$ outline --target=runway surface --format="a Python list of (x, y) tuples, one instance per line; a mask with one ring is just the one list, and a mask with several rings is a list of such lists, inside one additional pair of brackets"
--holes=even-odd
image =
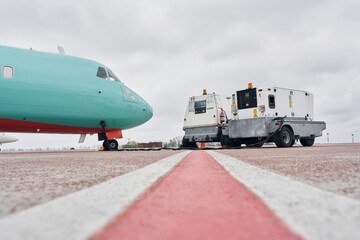
[(300, 181), (320, 188), (325, 190), (356, 199), (360, 200), (360, 144), (319, 144), (314, 147), (304, 147), (297, 145), (291, 148), (280, 149), (263, 147), (260, 152), (258, 148), (246, 149), (241, 149), (247, 151), (229, 150), (219, 152), (236, 158), (242, 161), (280, 174), (289, 176)]
[[(286, 149), (271, 147), (210, 151), (193, 151), (117, 152), (113, 153), (95, 152), (7, 153), (0, 153), (0, 179), (2, 184), (0, 188), (1, 207), (0, 228), (0, 239), (188, 239), (360, 239), (360, 231), (358, 227), (360, 223), (360, 144), (321, 144), (307, 148), (298, 146)], [(12, 206), (11, 199), (17, 200)]]
[(264, 203), (244, 186), (233, 178), (209, 155), (204, 151), (194, 151), (189, 155), (155, 188), (128, 210), (125, 214), (120, 216), (111, 223), (97, 236), (92, 239), (165, 239), (250, 239), (301, 239), (293, 233), (268, 209)]
[(128, 173), (172, 155), (176, 153), (172, 151), (150, 152), (111, 152), (85, 151), (59, 151), (57, 152), (0, 152), (0, 217), (17, 212), (38, 204), (47, 202), (54, 199), (95, 185), (123, 174)]

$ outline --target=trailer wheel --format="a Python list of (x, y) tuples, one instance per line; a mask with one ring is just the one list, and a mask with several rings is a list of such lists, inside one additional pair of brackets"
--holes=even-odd
[(222, 147), (234, 147), (242, 145), (240, 144), (235, 143), (232, 139), (230, 139), (228, 135), (221, 135), (220, 140)]
[(288, 126), (284, 126), (278, 133), (274, 135), (274, 141), (277, 147), (289, 147), (293, 146), (294, 142), (295, 142), (294, 135), (292, 131)]
[(188, 148), (197, 148), (196, 142), (190, 142), (189, 139), (185, 139), (185, 137), (183, 137), (182, 144), (183, 147)]
[(312, 146), (314, 144), (315, 140), (314, 138), (302, 138), (301, 140), (300, 138), (300, 143), (304, 146)]

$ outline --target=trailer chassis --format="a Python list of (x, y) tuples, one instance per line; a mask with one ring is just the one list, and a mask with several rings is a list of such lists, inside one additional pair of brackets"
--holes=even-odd
[(258, 147), (262, 146), (265, 142), (274, 142), (279, 147), (291, 147), (295, 142), (295, 140), (300, 140), (300, 143), (304, 146), (312, 146), (316, 137), (322, 136), (322, 132), (326, 127), (326, 123), (322, 121), (310, 121), (303, 118), (288, 117), (266, 117), (232, 120), (228, 122), (227, 126), (223, 127), (222, 134), (223, 138), (229, 139), (233, 146), (241, 146), (241, 144), (245, 144), (250, 147), (253, 146)]

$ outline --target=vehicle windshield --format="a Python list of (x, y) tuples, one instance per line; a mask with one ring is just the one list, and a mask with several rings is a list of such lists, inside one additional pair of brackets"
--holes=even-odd
[(117, 76), (111, 71), (113, 70), (107, 69), (108, 70), (108, 74), (110, 79), (110, 81), (114, 81), (121, 82)]
[(195, 104), (195, 114), (204, 113), (206, 113), (206, 100), (202, 100), (204, 101), (196, 101)]

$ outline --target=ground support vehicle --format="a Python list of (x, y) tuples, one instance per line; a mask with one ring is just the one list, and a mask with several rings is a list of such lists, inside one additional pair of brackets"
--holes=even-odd
[(211, 93), (213, 94), (207, 94), (205, 89), (203, 95), (190, 97), (187, 108), (185, 113), (184, 124), (183, 130), (185, 131), (185, 136), (183, 137), (182, 146), (185, 147), (197, 147), (196, 142), (219, 142), (222, 132), (222, 125), (226, 122), (228, 118), (231, 114), (231, 97), (226, 95)]
[(249, 83), (249, 88), (241, 91), (237, 91), (236, 95), (237, 101), (233, 101), (235, 111), (232, 112), (234, 117), (228, 121), (228, 123), (222, 127), (222, 144), (232, 147), (237, 147), (243, 144), (250, 146), (260, 147), (266, 142), (274, 142), (277, 147), (291, 147), (297, 139), (304, 146), (313, 146), (316, 137), (322, 136), (322, 131), (327, 128), (325, 122), (321, 121), (313, 121), (313, 95), (306, 91), (273, 87), (274, 88), (253, 88)]

